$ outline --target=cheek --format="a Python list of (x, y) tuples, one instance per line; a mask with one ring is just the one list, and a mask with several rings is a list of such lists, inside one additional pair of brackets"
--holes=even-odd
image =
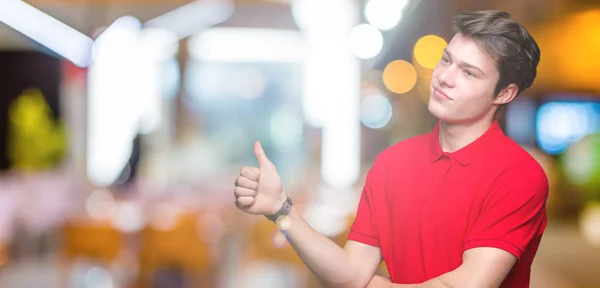
[(456, 79), (456, 84), (464, 94), (468, 95), (471, 97), (475, 95), (482, 94), (487, 90), (486, 88), (486, 84), (482, 81), (475, 79), (470, 79), (462, 75), (459, 75)]
[(461, 81), (460, 86), (460, 93), (462, 97), (460, 97), (461, 103), (472, 107), (474, 106), (483, 108), (492, 105), (493, 101), (492, 91), (488, 91), (488, 87), (482, 83), (477, 83), (473, 81), (469, 81), (465, 79), (465, 81)]

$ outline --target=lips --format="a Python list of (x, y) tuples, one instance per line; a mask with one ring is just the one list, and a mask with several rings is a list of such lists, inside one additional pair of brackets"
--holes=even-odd
[(451, 98), (446, 94), (439, 89), (435, 87), (433, 89), (434, 91), (432, 92), (436, 95), (435, 96), (442, 99), (453, 100), (452, 98)]

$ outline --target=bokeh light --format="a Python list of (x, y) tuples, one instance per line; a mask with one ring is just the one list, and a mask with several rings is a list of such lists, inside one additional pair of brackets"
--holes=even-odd
[(582, 236), (588, 244), (596, 248), (600, 248), (600, 202), (595, 201), (589, 203), (584, 207), (580, 216), (580, 227)]
[(365, 16), (368, 22), (375, 27), (382, 30), (388, 30), (393, 28), (400, 22), (402, 15), (403, 8), (408, 4), (408, 0), (370, 0), (365, 7)]
[(111, 288), (115, 287), (110, 273), (103, 268), (99, 267), (93, 267), (86, 272), (85, 279), (85, 287), (94, 288)]
[(106, 220), (110, 218), (114, 212), (116, 207), (114, 198), (110, 192), (104, 189), (100, 189), (94, 191), (87, 197), (85, 205), (87, 213), (92, 219), (99, 220)]
[(593, 134), (586, 137), (570, 146), (562, 156), (565, 177), (572, 183), (578, 186), (584, 190), (589, 190), (594, 193), (600, 185), (600, 134)]
[(416, 43), (414, 47), (413, 54), (414, 58), (417, 63), (425, 68), (429, 69), (433, 69), (437, 64), (443, 55), (443, 51), (447, 45), (446, 40), (436, 35), (427, 35), (420, 38)]
[(396, 60), (387, 64), (383, 72), (383, 82), (386, 88), (392, 92), (399, 94), (406, 93), (413, 89), (417, 81), (417, 72), (414, 66), (410, 63), (406, 61), (402, 60)]
[(391, 121), (393, 113), (393, 109), (391, 103), (386, 97), (381, 94), (372, 94), (367, 96), (362, 100), (360, 108), (360, 119), (363, 125), (370, 128), (375, 129), (379, 129), (384, 127)]
[(350, 51), (357, 57), (363, 59), (369, 59), (375, 57), (381, 50), (383, 46), (383, 37), (380, 31), (376, 28), (368, 24), (361, 24), (354, 27), (350, 33), (348, 39), (348, 43)]
[(129, 201), (124, 201), (117, 204), (116, 209), (112, 216), (111, 220), (111, 224), (116, 228), (125, 233), (134, 233), (140, 231), (144, 227), (145, 223), (141, 207), (138, 203), (133, 202)]
[(288, 216), (284, 215), (276, 219), (276, 225), (280, 230), (285, 231), (289, 229), (291, 225), (291, 220)]
[(286, 246), (288, 243), (286, 236), (280, 231), (278, 230), (274, 232), (272, 236), (272, 243), (275, 248), (279, 248), (280, 249), (286, 247)]
[(540, 148), (549, 154), (556, 155), (561, 153), (573, 143), (592, 133), (597, 132), (600, 128), (597, 123), (600, 123), (600, 104), (592, 102), (573, 102), (557, 101), (542, 104), (537, 113), (537, 121), (536, 132)]

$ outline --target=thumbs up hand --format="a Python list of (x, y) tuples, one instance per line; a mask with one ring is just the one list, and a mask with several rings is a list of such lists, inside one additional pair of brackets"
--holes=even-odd
[(236, 198), (236, 206), (241, 210), (250, 214), (259, 215), (271, 215), (278, 212), (287, 197), (283, 191), (282, 182), (274, 164), (268, 159), (260, 143), (256, 141), (254, 149), (255, 155), (258, 161), (260, 168), (250, 167), (245, 167), (241, 169), (240, 175), (235, 182), (235, 187), (234, 194)]

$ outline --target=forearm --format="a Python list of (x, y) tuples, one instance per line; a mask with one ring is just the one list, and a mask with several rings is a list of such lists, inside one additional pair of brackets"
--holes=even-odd
[(356, 261), (342, 248), (328, 238), (315, 231), (294, 208), (289, 214), (290, 220), (290, 226), (285, 232), (291, 245), (307, 267), (329, 287), (336, 287), (363, 288), (367, 283), (371, 275), (367, 275), (366, 281), (362, 281), (362, 274), (368, 273), (368, 271), (362, 271)]
[(419, 284), (390, 284), (392, 285), (387, 288), (452, 288), (451, 286), (447, 286), (442, 282), (435, 280), (426, 282)]
[[(473, 287), (471, 286), (467, 286), (465, 281), (461, 281), (457, 278), (457, 274), (455, 269), (454, 271), (444, 274), (440, 276), (419, 284), (393, 284), (387, 288), (445, 288), (466, 287)], [(461, 282), (463, 284), (457, 284)]]
[(436, 278), (426, 282), (418, 284), (390, 284), (392, 285), (386, 288), (452, 288), (455, 286), (449, 286), (447, 285), (443, 282)]
[(437, 278), (432, 279), (423, 283), (415, 284), (395, 284), (387, 277), (375, 275), (367, 287), (368, 288), (452, 288), (456, 286), (451, 286), (447, 283), (445, 283), (443, 279), (443, 275)]

